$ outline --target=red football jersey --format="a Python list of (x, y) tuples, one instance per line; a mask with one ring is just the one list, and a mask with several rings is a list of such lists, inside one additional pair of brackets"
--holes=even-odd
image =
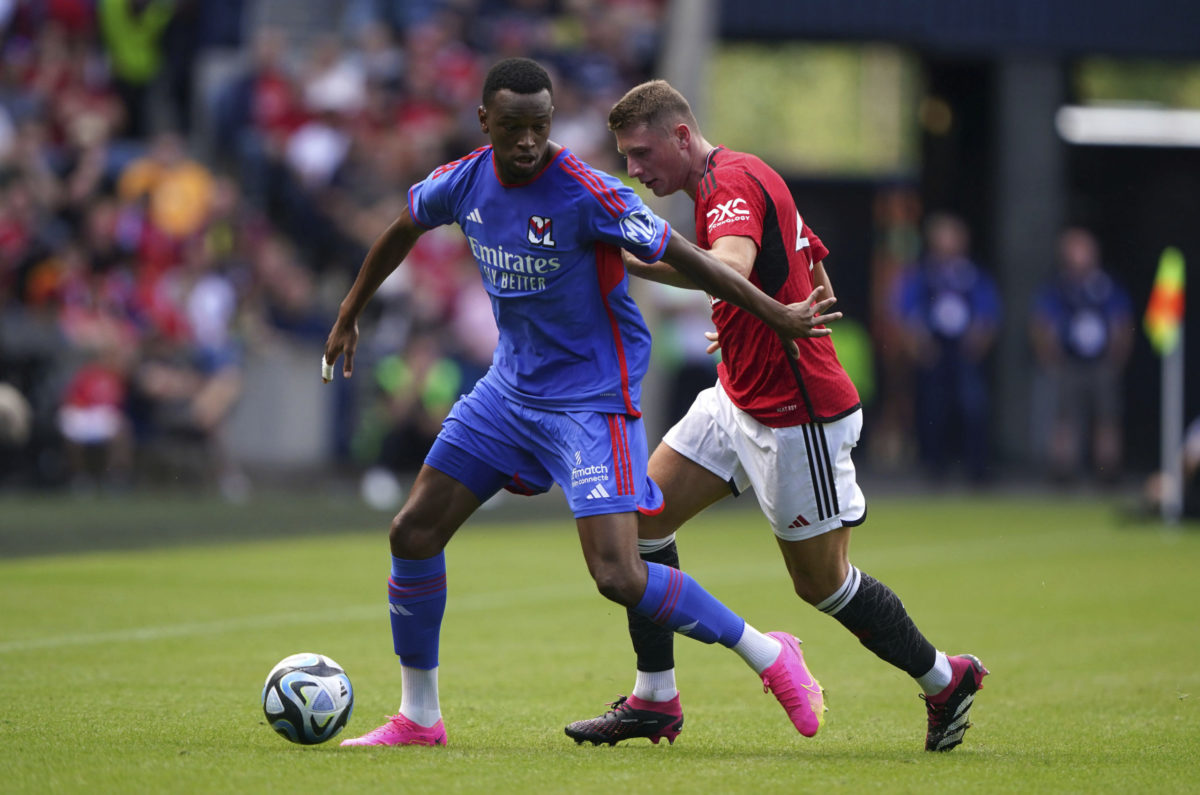
[[(812, 266), (827, 257), (827, 249), (802, 219), (784, 179), (757, 157), (718, 147), (710, 155), (706, 172), (698, 187), (695, 210), (697, 242), (706, 249), (717, 239), (730, 234), (754, 239), (759, 249), (749, 281), (783, 304), (806, 300), (814, 288)], [(799, 359), (790, 359), (777, 335), (757, 317), (719, 299), (714, 299), (712, 315), (719, 335), (723, 359), (718, 368), (719, 379), (733, 403), (766, 426), (781, 427), (835, 419), (850, 413), (860, 405), (858, 393), (836, 356), (832, 337), (796, 339), (800, 352)]]

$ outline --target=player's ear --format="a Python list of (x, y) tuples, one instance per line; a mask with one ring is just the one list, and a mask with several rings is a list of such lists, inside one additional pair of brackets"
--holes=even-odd
[(683, 123), (679, 123), (675, 129), (675, 135), (679, 149), (686, 149), (690, 142), (691, 132), (689, 127)]
[(478, 117), (482, 133), (487, 134), (488, 133), (487, 114), (486, 108), (482, 105), (480, 105), (477, 110)]

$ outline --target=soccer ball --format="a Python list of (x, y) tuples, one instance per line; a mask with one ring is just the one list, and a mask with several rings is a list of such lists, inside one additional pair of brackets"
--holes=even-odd
[(351, 716), (354, 698), (351, 683), (344, 670), (329, 657), (311, 653), (301, 653), (289, 656), (278, 663), (268, 674), (262, 693), (262, 706), (267, 719), (275, 731), (292, 742), (308, 745), (325, 742), (340, 732)]

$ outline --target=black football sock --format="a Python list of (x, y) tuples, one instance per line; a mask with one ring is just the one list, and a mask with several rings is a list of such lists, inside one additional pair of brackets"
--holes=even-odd
[(904, 671), (914, 678), (924, 675), (934, 667), (937, 651), (915, 626), (899, 597), (887, 586), (852, 566), (848, 578), (836, 592), (817, 606), (819, 610), (833, 616), (858, 638), (864, 646), (885, 661)]
[[(673, 648), (674, 632), (649, 620), (631, 609), (627, 609), (629, 632), (634, 650), (637, 656), (637, 670), (650, 673), (672, 670), (674, 666)], [(642, 552), (641, 557), (645, 561), (679, 569), (679, 559), (673, 535), (666, 544), (654, 550)]]

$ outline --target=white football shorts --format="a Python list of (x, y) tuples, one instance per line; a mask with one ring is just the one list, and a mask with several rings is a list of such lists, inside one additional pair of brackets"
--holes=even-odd
[(863, 523), (866, 513), (866, 500), (857, 482), (851, 453), (858, 441), (862, 426), (862, 409), (834, 421), (779, 428), (765, 426), (734, 405), (719, 384), (699, 393), (686, 415), (665, 434), (663, 441), (674, 450), (730, 483), (736, 495), (752, 486), (762, 509), (778, 538), (793, 541), (807, 539), (838, 528)]

